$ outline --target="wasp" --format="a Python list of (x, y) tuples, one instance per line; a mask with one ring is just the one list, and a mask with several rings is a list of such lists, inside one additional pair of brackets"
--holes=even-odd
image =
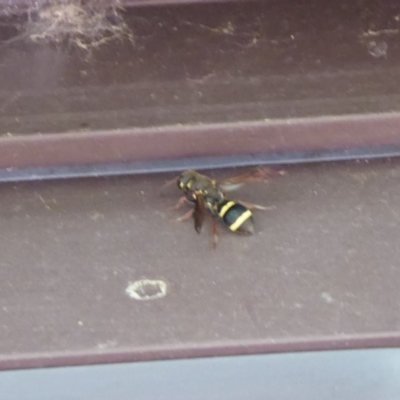
[(254, 233), (254, 221), (251, 209), (267, 210), (274, 207), (266, 207), (242, 201), (236, 201), (227, 197), (226, 193), (237, 189), (247, 182), (254, 181), (265, 181), (272, 175), (277, 173), (281, 175), (285, 172), (281, 170), (277, 171), (267, 168), (257, 168), (251, 172), (227, 179), (219, 183), (214, 179), (193, 170), (186, 170), (180, 176), (169, 182), (165, 186), (175, 182), (183, 194), (176, 205), (169, 208), (174, 209), (180, 208), (186, 202), (194, 203), (194, 208), (181, 217), (175, 220), (182, 221), (193, 216), (195, 230), (200, 233), (207, 212), (212, 216), (211, 220), (214, 237), (214, 247), (216, 246), (218, 235), (215, 220), (217, 218), (221, 220), (232, 232), (250, 235)]

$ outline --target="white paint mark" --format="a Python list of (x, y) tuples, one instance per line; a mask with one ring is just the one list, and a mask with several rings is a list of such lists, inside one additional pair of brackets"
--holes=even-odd
[(113, 348), (117, 347), (118, 343), (118, 342), (114, 340), (110, 340), (103, 343), (98, 343), (97, 346), (98, 349), (102, 350), (106, 349)]
[(372, 41), (368, 43), (368, 50), (369, 54), (375, 58), (386, 58), (388, 49), (388, 45), (385, 41), (381, 40), (377, 40), (379, 41)]
[(334, 300), (330, 293), (328, 292), (323, 292), (321, 293), (321, 297), (326, 303), (330, 304), (334, 302)]
[(99, 219), (104, 219), (104, 214), (100, 213), (96, 211), (93, 211), (89, 213), (89, 216), (91, 220), (96, 221), (101, 220)]
[(125, 291), (129, 297), (138, 300), (144, 301), (157, 299), (165, 297), (167, 292), (167, 283), (161, 280), (156, 280), (142, 279), (129, 284)]
[(78, 324), (79, 326), (83, 326), (83, 322), (80, 320), (79, 319)]

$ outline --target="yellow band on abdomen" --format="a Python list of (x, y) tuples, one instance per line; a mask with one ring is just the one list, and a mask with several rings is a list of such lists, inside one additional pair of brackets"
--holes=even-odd
[(235, 205), (235, 202), (231, 201), (230, 201), (224, 205), (219, 212), (219, 215), (222, 219), (226, 213), (231, 207)]
[(244, 222), (252, 216), (252, 212), (250, 210), (246, 210), (241, 216), (239, 216), (237, 220), (232, 224), (229, 227), (230, 230), (235, 232)]

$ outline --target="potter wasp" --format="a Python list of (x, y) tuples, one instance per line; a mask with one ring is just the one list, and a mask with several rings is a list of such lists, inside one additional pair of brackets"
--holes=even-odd
[(254, 233), (254, 222), (252, 209), (265, 210), (272, 208), (241, 201), (236, 201), (229, 198), (225, 193), (239, 189), (246, 182), (259, 182), (265, 181), (273, 175), (283, 175), (285, 171), (266, 168), (257, 168), (247, 173), (218, 182), (214, 179), (193, 170), (186, 170), (178, 177), (164, 185), (164, 187), (176, 182), (178, 187), (183, 193), (177, 204), (170, 209), (180, 208), (186, 202), (194, 203), (194, 207), (188, 212), (175, 221), (182, 221), (193, 216), (195, 230), (200, 233), (207, 213), (211, 214), (211, 220), (214, 237), (214, 247), (216, 246), (218, 235), (215, 219), (220, 219), (232, 232), (249, 235)]

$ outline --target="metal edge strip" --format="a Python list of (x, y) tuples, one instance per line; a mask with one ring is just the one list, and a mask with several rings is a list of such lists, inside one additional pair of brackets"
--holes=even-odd
[[(87, 176), (103, 174), (111, 174), (182, 169), (186, 166), (221, 166), (244, 165), (261, 163), (294, 162), (311, 160), (343, 159), (356, 157), (397, 155), (400, 144), (400, 113), (382, 113), (363, 115), (351, 115), (336, 117), (323, 117), (267, 121), (257, 121), (186, 126), (173, 126), (106, 131), (79, 132), (41, 135), (22, 135), (0, 139), (0, 168), (4, 181), (7, 172), (12, 176), (16, 170), (30, 172), (18, 174), (22, 176), (37, 175), (34, 168), (39, 168), (40, 176)], [(54, 173), (44, 173), (45, 168)]]

